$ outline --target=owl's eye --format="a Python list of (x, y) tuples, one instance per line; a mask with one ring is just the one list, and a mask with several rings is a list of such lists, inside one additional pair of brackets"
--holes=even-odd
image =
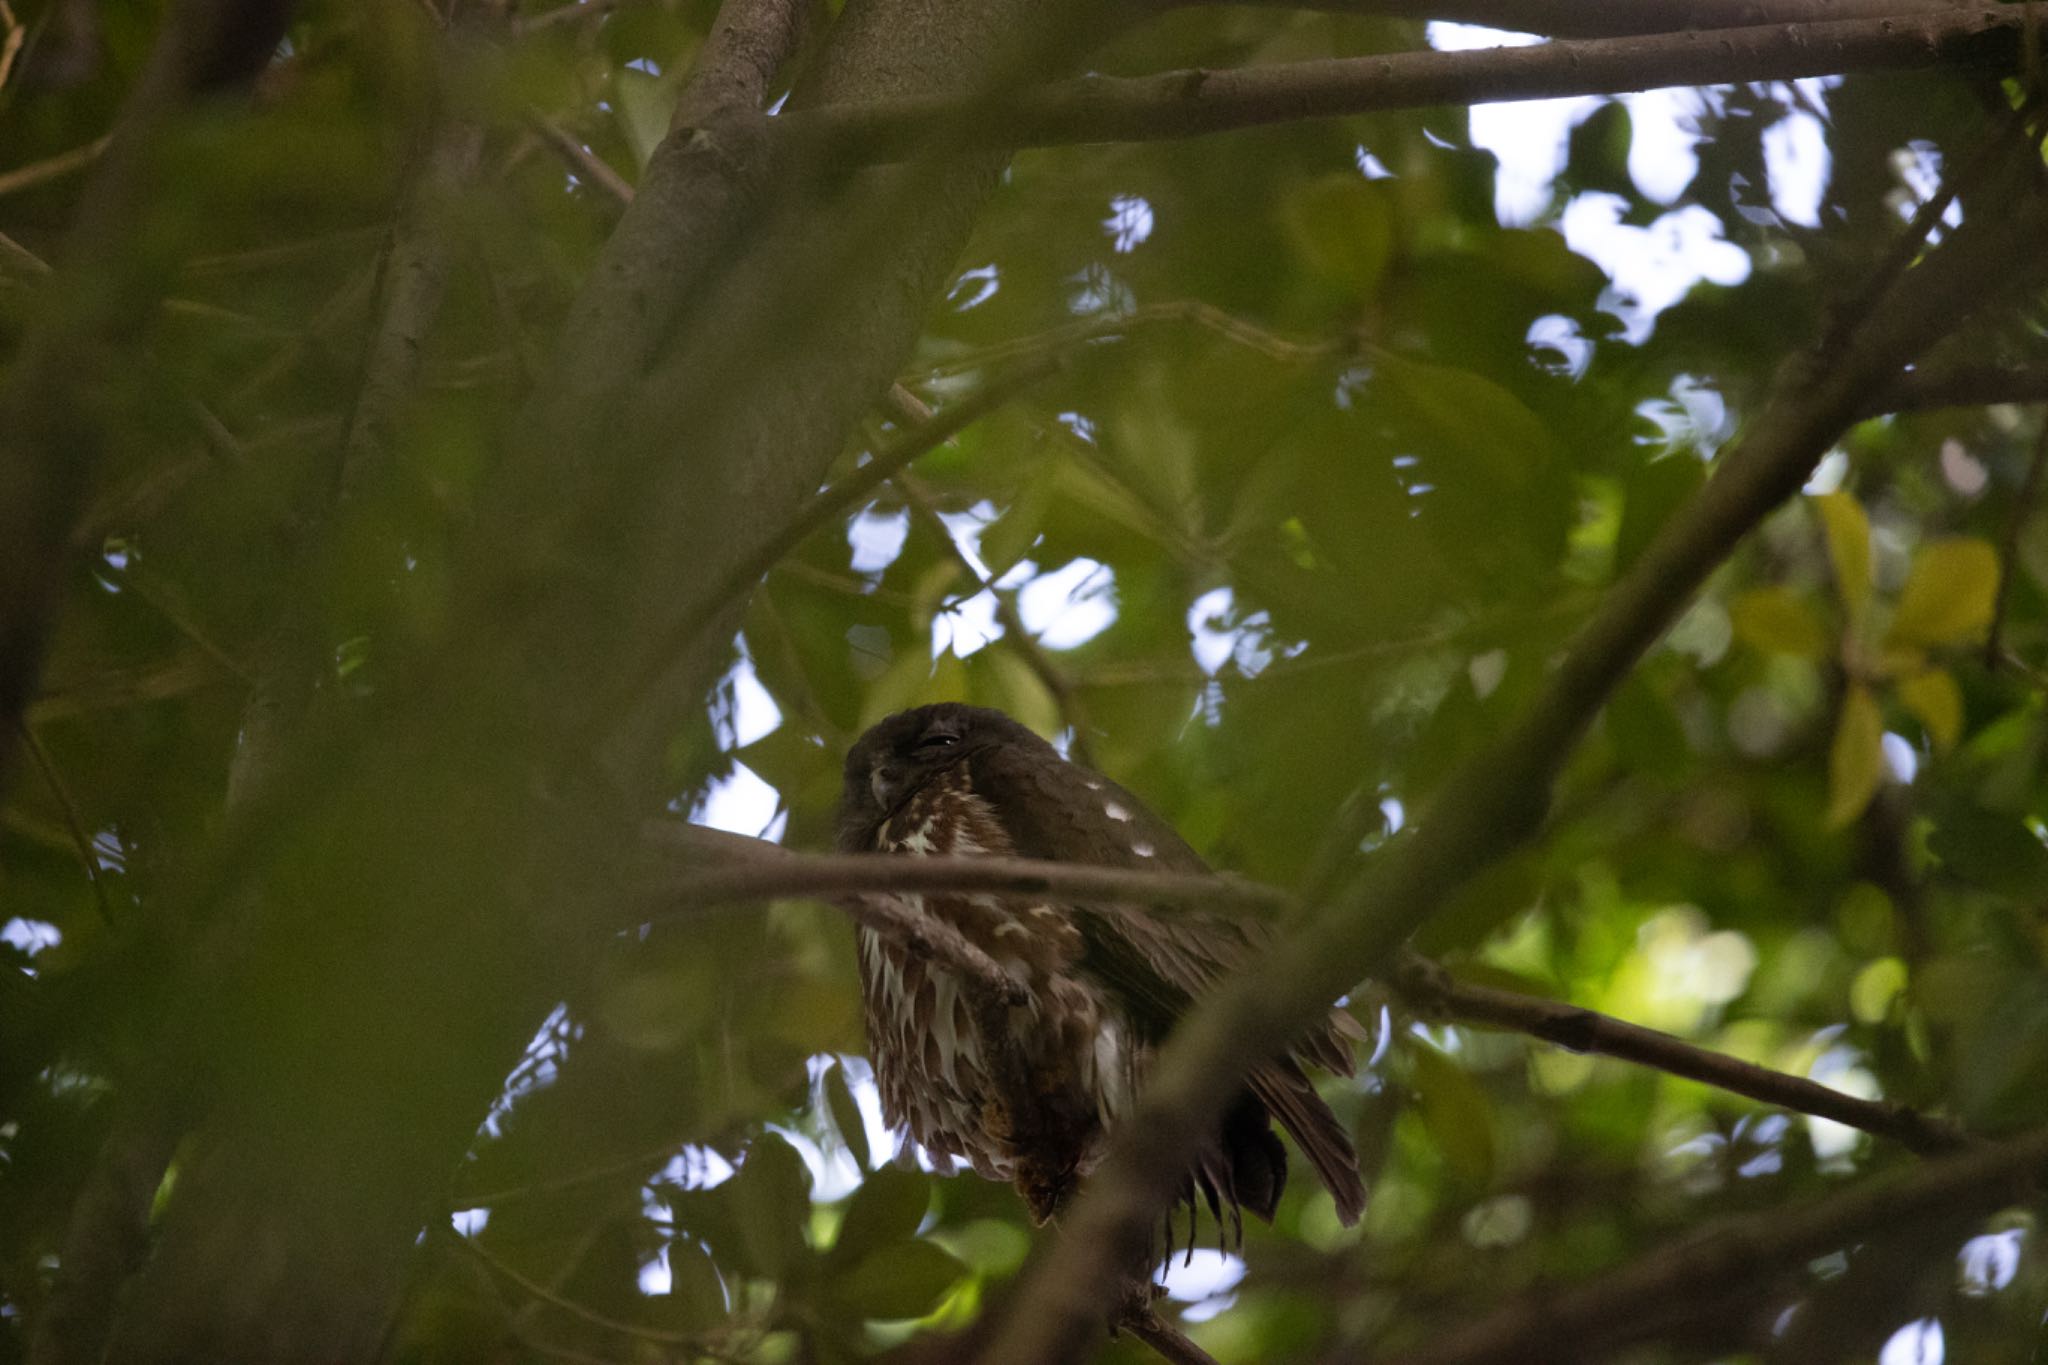
[(959, 737), (953, 734), (941, 732), (926, 735), (919, 740), (914, 749), (915, 754), (927, 756), (959, 743)]

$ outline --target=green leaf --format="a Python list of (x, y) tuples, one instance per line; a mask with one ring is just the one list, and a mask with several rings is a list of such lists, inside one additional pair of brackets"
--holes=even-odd
[(826, 1100), (834, 1126), (846, 1148), (862, 1171), (867, 1171), (871, 1164), (871, 1155), (864, 1120), (850, 1089), (843, 1065), (835, 1064), (827, 1071), (824, 1081)]
[(1938, 806), (1928, 840), (1928, 850), (1940, 860), (1944, 877), (2030, 903), (2048, 895), (2048, 847), (2017, 817), (1958, 800)]
[(1860, 621), (1870, 599), (1872, 578), (1870, 527), (1865, 513), (1853, 496), (1839, 492), (1815, 496), (1812, 501), (1820, 517), (1838, 590), (1851, 625)]
[(671, 1274), (670, 1307), (684, 1327), (709, 1327), (726, 1317), (726, 1296), (719, 1274), (710, 1256), (701, 1245), (689, 1239), (679, 1237), (670, 1242), (668, 1250)]
[(967, 1269), (955, 1256), (929, 1241), (904, 1240), (877, 1247), (834, 1286), (834, 1296), (867, 1319), (901, 1319), (921, 1317), (931, 1312), (966, 1274)]
[(1304, 184), (1283, 199), (1280, 216), (1292, 245), (1313, 270), (1360, 298), (1375, 294), (1395, 249), (1396, 237), (1392, 196), (1379, 185), (1352, 173), (1337, 173)]
[(1409, 1048), (1417, 1094), (1417, 1109), (1448, 1169), (1471, 1187), (1484, 1188), (1491, 1183), (1496, 1161), (1493, 1113), (1483, 1092), (1468, 1072), (1434, 1048), (1418, 1041)]
[(1856, 976), (1850, 988), (1851, 1012), (1858, 1021), (1868, 1025), (1876, 1025), (1884, 1022), (1894, 1002), (1906, 988), (1909, 978), (1907, 966), (1900, 958), (1884, 957), (1867, 964)]
[(1917, 551), (1887, 637), (1887, 643), (1930, 646), (1961, 643), (1980, 635), (1991, 621), (1999, 580), (1998, 554), (1988, 542), (1974, 538), (1951, 538), (1927, 542)]
[(753, 1141), (733, 1182), (733, 1196), (747, 1258), (752, 1269), (771, 1278), (779, 1277), (805, 1254), (804, 1230), (810, 1217), (808, 1169), (793, 1148), (775, 1133), (763, 1133)]
[(1828, 644), (1826, 632), (1805, 596), (1779, 584), (1746, 591), (1731, 601), (1728, 608), (1735, 635), (1755, 649), (1813, 659), (1823, 656)]
[(831, 1256), (834, 1262), (843, 1265), (854, 1263), (876, 1247), (908, 1238), (915, 1234), (931, 1203), (931, 1181), (924, 1173), (887, 1164), (869, 1175), (850, 1199)]
[(1556, 457), (1558, 445), (1544, 421), (1508, 389), (1472, 371), (1421, 362), (1376, 347), (1371, 354), (1382, 396), (1434, 438), (1439, 453), (1471, 462), (1474, 474), (1510, 488), (1529, 486)]
[(1830, 753), (1829, 774), (1829, 798), (1825, 823), (1831, 829), (1841, 828), (1858, 817), (1878, 790), (1884, 772), (1882, 716), (1876, 700), (1865, 686), (1855, 683), (1844, 697)]
[(1963, 722), (1963, 702), (1960, 689), (1951, 673), (1943, 669), (1932, 669), (1903, 678), (1895, 685), (1899, 700), (1922, 724), (1937, 751), (1944, 753), (1953, 748), (1960, 736)]
[(1619, 573), (1630, 567), (1669, 517), (1695, 493), (1705, 480), (1705, 467), (1701, 461), (1688, 455), (1676, 455), (1639, 464), (1628, 476), (1624, 491), (1624, 505), (1614, 553), (1614, 572)]

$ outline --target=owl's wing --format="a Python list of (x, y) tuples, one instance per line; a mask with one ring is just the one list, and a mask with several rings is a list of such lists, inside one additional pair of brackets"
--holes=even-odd
[[(1135, 869), (1196, 874), (1209, 872), (1206, 863), (1175, 831), (1118, 784), (1085, 769), (1020, 745), (997, 745), (974, 756), (973, 787), (988, 802), (1021, 856)], [(1080, 966), (1125, 1002), (1133, 1018), (1154, 1042), (1163, 1038), (1195, 998), (1249, 959), (1269, 937), (1263, 926), (1189, 911), (1162, 913), (1129, 904), (1074, 904), (1071, 909), (1086, 946)], [(1246, 1079), (1252, 1094), (1289, 1130), (1336, 1201), (1341, 1220), (1351, 1224), (1362, 1210), (1364, 1195), (1351, 1142), (1300, 1066), (1304, 1060), (1346, 1076), (1356, 1067), (1350, 1041), (1363, 1033), (1348, 1014), (1333, 1010), (1328, 1022), (1302, 1039), (1288, 1054), (1258, 1067)]]
[[(1057, 757), (1049, 748), (1043, 754), (1021, 745), (999, 745), (974, 755), (973, 781), (1021, 856), (1138, 870), (1199, 875), (1211, 872), (1205, 861), (1168, 825), (1117, 783)], [(1139, 1019), (1163, 1035), (1197, 995), (1246, 962), (1271, 941), (1264, 924), (1187, 910), (1160, 912), (1135, 905), (1087, 904), (1072, 907), (1090, 948), (1084, 965), (1130, 1003)], [(1355, 1065), (1347, 1040), (1362, 1036), (1355, 1020), (1340, 1011), (1295, 1049), (1307, 1060), (1339, 1074), (1352, 1074)]]

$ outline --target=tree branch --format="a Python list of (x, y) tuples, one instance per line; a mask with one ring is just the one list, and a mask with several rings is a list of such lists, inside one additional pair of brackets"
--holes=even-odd
[(1924, 1232), (1925, 1225), (1980, 1217), (2031, 1192), (2048, 1162), (2048, 1130), (2036, 1130), (2019, 1138), (1931, 1161), (1902, 1177), (1880, 1178), (1799, 1208), (1770, 1210), (1722, 1220), (1578, 1288), (1525, 1299), (1390, 1365), (1538, 1365), (1543, 1361), (1584, 1360), (1670, 1327), (1675, 1314), (1694, 1319), (1722, 1311), (1726, 1295), (1772, 1272), (1782, 1273), (1852, 1242)]
[[(1299, 902), (1280, 889), (1239, 878), (1164, 874), (1022, 858), (801, 855), (764, 840), (667, 820), (643, 825), (643, 845), (653, 861), (642, 885), (672, 913), (727, 902), (781, 896), (810, 896), (843, 904), (866, 892), (973, 892), (1033, 899), (1099, 900), (1250, 911), (1264, 917), (1299, 909)], [(1925, 1154), (1952, 1150), (1969, 1139), (1957, 1125), (1896, 1104), (1863, 1100), (1809, 1080), (1719, 1054), (1669, 1035), (1580, 1007), (1458, 981), (1439, 964), (1414, 954), (1402, 954), (1391, 983), (1419, 1011), (1519, 1032), (1574, 1051), (1607, 1055), (1801, 1113), (1827, 1118)], [(914, 943), (918, 940), (889, 923), (876, 929)]]
[(1974, 365), (1939, 365), (1908, 371), (1879, 393), (1858, 414), (1865, 417), (1957, 407), (2048, 402), (2048, 365), (2010, 366)]
[(2024, 19), (2018, 7), (1996, 6), (1789, 26), (1775, 25), (1458, 52), (1325, 59), (1218, 71), (1188, 69), (1132, 78), (1086, 77), (997, 98), (925, 96), (809, 110), (776, 119), (776, 132), (835, 162), (890, 160), (928, 142), (935, 127), (947, 128), (968, 145), (1015, 147), (1182, 138), (1305, 119), (1420, 107), (1620, 93), (1654, 88), (1948, 66), (2010, 67)]
[(526, 412), (542, 449), (559, 448), (609, 393), (620, 392), (642, 377), (687, 300), (758, 196), (771, 168), (761, 109), (772, 73), (798, 49), (811, 6), (803, 0), (725, 0), (677, 105), (674, 123), (651, 157), (636, 189), (605, 183), (627, 206), (561, 329), (548, 382), (535, 391)]
[[(1661, 0), (1656, 4), (1641, 0), (1227, 0), (1231, 3), (1286, 10), (1315, 11), (1415, 21), (1443, 20), (1564, 38), (1600, 38), (1775, 24), (1802, 24), (1845, 19), (1886, 17), (1917, 9), (1932, 11), (1959, 9), (1954, 0)], [(1162, 11), (1208, 4), (1215, 0), (1151, 0)]]
[(1458, 981), (1440, 965), (1408, 953), (1394, 975), (1394, 986), (1410, 1004), (1422, 1012), (1523, 1033), (1575, 1052), (1608, 1055), (1793, 1111), (1818, 1116), (1894, 1141), (1921, 1155), (1953, 1151), (1969, 1140), (1958, 1125), (1894, 1103), (1863, 1100), (1805, 1078), (1787, 1074), (1704, 1049), (1667, 1034), (1569, 1004)]
[(1104, 1287), (1144, 1246), (1149, 1228), (1172, 1197), (1196, 1136), (1209, 1130), (1248, 1068), (1282, 1050), (1360, 979), (1382, 971), (1397, 946), (1470, 876), (1532, 836), (1544, 818), (1554, 779), (1609, 695), (1742, 537), (1796, 489), (1854, 418), (1867, 396), (1994, 295), (2014, 296), (2039, 278), (2048, 218), (2040, 199), (2014, 197), (2023, 207), (2005, 217), (1979, 213), (1906, 274), (1834, 354), (1797, 356), (1783, 366), (1772, 398), (1696, 497), (1672, 518), (1603, 601), (1518, 724), (1447, 778), (1411, 836), (1385, 850), (1343, 895), (1253, 969), (1226, 984), (1189, 1013), (1157, 1060), (1135, 1112), (1124, 1122), (1050, 1255), (1039, 1263), (981, 1360), (1006, 1365), (1040, 1365), (1081, 1359), (1104, 1321)]
[(1243, 879), (1148, 872), (1021, 858), (973, 857), (901, 857), (871, 854), (798, 855), (761, 840), (744, 840), (755, 849), (742, 849), (728, 841), (744, 838), (666, 820), (644, 824), (642, 846), (651, 859), (640, 883), (644, 893), (670, 913), (732, 902), (783, 896), (833, 897), (881, 892), (919, 893), (976, 892), (1037, 899), (1116, 901), (1161, 905), (1224, 907), (1272, 913), (1295, 904), (1285, 892)]

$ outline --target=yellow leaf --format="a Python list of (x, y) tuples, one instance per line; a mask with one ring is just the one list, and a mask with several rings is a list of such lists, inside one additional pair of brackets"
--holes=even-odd
[(1916, 554), (1887, 637), (1888, 642), (1927, 645), (1955, 644), (1979, 635), (1990, 623), (1998, 587), (1999, 571), (1997, 554), (1989, 542), (1973, 538), (1952, 538), (1926, 542)]
[(1842, 492), (1815, 496), (1813, 502), (1820, 516), (1839, 592), (1851, 624), (1859, 621), (1869, 600), (1871, 588), (1871, 539), (1869, 523), (1863, 509), (1853, 496)]
[(1935, 669), (1902, 678), (1897, 685), (1898, 700), (1923, 724), (1937, 751), (1947, 752), (1960, 736), (1963, 718), (1963, 702), (1959, 687), (1947, 670)]
[(1768, 586), (1739, 594), (1728, 606), (1735, 634), (1751, 647), (1764, 651), (1817, 659), (1827, 648), (1826, 632), (1803, 596), (1784, 586)]
[(1831, 829), (1843, 827), (1860, 815), (1878, 789), (1885, 768), (1882, 747), (1882, 716), (1876, 701), (1867, 688), (1856, 683), (1844, 697), (1830, 754), (1828, 805), (1825, 824)]

